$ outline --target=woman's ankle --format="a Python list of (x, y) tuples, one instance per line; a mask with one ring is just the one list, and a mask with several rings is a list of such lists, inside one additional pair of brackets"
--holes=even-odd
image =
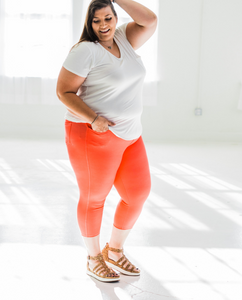
[[(111, 242), (110, 240), (109, 245), (110, 248), (118, 249), (122, 249), (123, 248), (123, 244), (119, 243)], [(111, 251), (113, 250), (108, 250)]]
[(88, 237), (83, 237), (84, 242), (86, 247), (87, 252), (89, 256), (96, 256), (101, 253), (101, 251), (99, 241), (99, 234), (98, 236), (90, 238)]
[(109, 247), (117, 249), (122, 249), (125, 242), (131, 230), (131, 229), (126, 230), (122, 230), (117, 228), (113, 226), (112, 233), (110, 238)]

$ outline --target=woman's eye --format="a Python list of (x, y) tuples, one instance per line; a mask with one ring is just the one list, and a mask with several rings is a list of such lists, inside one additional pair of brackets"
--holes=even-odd
[[(107, 18), (104, 20), (108, 21), (111, 21), (112, 20), (112, 16), (111, 18)], [(99, 20), (93, 20), (94, 23), (99, 23)]]

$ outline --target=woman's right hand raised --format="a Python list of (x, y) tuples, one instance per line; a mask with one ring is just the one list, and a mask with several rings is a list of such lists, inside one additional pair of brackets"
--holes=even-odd
[(92, 124), (91, 125), (93, 130), (99, 132), (107, 132), (105, 131), (109, 130), (109, 126), (114, 126), (115, 124), (114, 122), (110, 121), (105, 118), (101, 116), (98, 116), (94, 123)]

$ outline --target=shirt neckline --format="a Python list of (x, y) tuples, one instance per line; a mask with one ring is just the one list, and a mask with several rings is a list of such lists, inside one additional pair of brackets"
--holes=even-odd
[(123, 56), (120, 45), (115, 36), (114, 35), (114, 40), (116, 43), (118, 47), (120, 53), (120, 57), (119, 58), (110, 52), (98, 42), (99, 45), (107, 52), (112, 56), (118, 60), (120, 60), (124, 57)]

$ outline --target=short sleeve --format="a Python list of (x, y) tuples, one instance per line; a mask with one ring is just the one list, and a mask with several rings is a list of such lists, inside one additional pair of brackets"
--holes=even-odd
[(116, 29), (116, 31), (117, 33), (122, 35), (123, 37), (127, 38), (126, 35), (126, 28), (128, 24), (129, 23), (125, 23), (123, 24)]
[(82, 42), (77, 45), (70, 51), (63, 64), (63, 67), (69, 71), (79, 76), (86, 78), (91, 69), (93, 65), (93, 56), (92, 52), (86, 44), (86, 42)]

